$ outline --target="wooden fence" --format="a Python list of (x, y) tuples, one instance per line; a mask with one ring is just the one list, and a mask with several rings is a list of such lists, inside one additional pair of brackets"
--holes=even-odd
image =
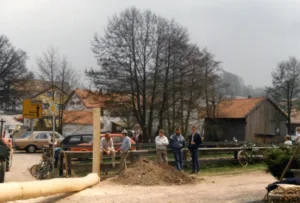
[[(61, 150), (59, 163), (60, 173), (62, 176), (63, 171), (66, 171), (66, 175), (68, 178), (71, 174), (71, 171), (79, 172), (82, 171), (87, 171), (92, 169), (92, 165), (91, 160), (93, 155), (92, 151), (67, 151)], [(200, 165), (203, 166), (209, 164), (214, 164), (223, 165), (232, 163), (238, 163), (237, 157), (238, 151), (242, 150), (252, 150), (252, 147), (243, 147), (245, 148), (237, 147), (222, 147), (217, 148), (199, 148), (200, 158)], [(156, 149), (151, 149), (147, 150), (138, 150), (130, 151), (127, 159), (126, 163), (130, 164), (134, 162), (139, 157), (149, 157), (154, 158), (156, 153)], [(210, 158), (202, 158), (201, 155), (206, 153), (223, 153), (232, 154), (232, 157)], [(104, 161), (101, 165), (101, 171), (107, 171), (112, 170), (112, 163)], [(188, 158), (188, 150), (184, 148), (184, 162), (185, 166), (189, 166), (192, 164)], [(272, 147), (255, 147), (261, 150), (266, 150)], [(102, 158), (105, 160), (110, 160), (110, 156), (106, 155)], [(169, 164), (173, 164), (175, 163), (173, 159), (169, 159)], [(119, 161), (116, 161), (115, 165), (116, 169), (119, 165)], [(172, 150), (168, 149), (168, 154), (171, 155), (171, 151)], [(119, 154), (116, 154), (116, 159), (119, 159)]]

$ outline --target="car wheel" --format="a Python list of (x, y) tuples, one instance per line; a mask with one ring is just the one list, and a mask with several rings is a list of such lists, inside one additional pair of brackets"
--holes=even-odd
[(28, 153), (35, 153), (36, 151), (36, 146), (32, 145), (29, 145), (26, 150)]

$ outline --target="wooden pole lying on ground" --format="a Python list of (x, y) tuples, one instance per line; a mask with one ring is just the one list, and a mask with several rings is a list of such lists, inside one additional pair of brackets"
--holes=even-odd
[(100, 115), (100, 108), (94, 108), (93, 111), (93, 173), (97, 173), (100, 179)]
[(22, 182), (18, 182), (4, 183), (0, 184), (0, 202), (3, 202), (19, 200), (23, 200), (40, 197), (53, 195), (61, 193), (75, 192), (80, 191), (87, 188), (99, 183), (99, 178), (97, 174), (93, 173), (81, 178), (68, 178), (70, 179), (62, 178), (40, 181)]

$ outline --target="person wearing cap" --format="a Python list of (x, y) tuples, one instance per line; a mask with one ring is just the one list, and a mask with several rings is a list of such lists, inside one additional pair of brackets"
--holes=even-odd
[(159, 135), (155, 137), (156, 149), (157, 159), (158, 163), (168, 163), (167, 152), (167, 147), (169, 144), (168, 138), (165, 136), (164, 131), (165, 130), (161, 130), (163, 129), (159, 130)]
[(109, 155), (111, 155), (112, 161), (112, 165), (114, 169), (115, 165), (115, 153), (113, 140), (108, 132), (107, 134), (106, 132), (105, 137), (101, 138), (100, 144), (101, 158), (101, 164), (103, 161), (103, 156), (104, 154)]
[(121, 156), (120, 165), (120, 171), (124, 170), (126, 166), (126, 159), (128, 155), (128, 153), (131, 148), (131, 142), (129, 136), (128, 138), (128, 134), (126, 130), (123, 130), (122, 133), (123, 139), (122, 144), (119, 150), (117, 151), (119, 151)]
[(170, 140), (170, 146), (173, 152), (174, 157), (176, 164), (177, 171), (178, 170), (183, 172), (183, 150), (182, 150), (185, 146), (185, 139), (181, 133), (180, 128), (177, 128), (175, 134), (171, 135)]

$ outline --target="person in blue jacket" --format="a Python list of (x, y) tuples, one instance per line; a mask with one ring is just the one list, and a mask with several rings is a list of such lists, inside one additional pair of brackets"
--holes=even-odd
[(178, 170), (183, 171), (183, 152), (182, 150), (185, 146), (185, 138), (182, 136), (180, 128), (177, 128), (174, 134), (170, 136), (170, 146), (173, 152), (174, 157), (176, 164), (177, 171)]
[(188, 147), (191, 154), (192, 160), (192, 173), (196, 173), (198, 174), (200, 169), (199, 158), (199, 153), (198, 149), (202, 143), (202, 140), (200, 134), (196, 132), (196, 128), (194, 127), (192, 127), (192, 134), (189, 136)]

